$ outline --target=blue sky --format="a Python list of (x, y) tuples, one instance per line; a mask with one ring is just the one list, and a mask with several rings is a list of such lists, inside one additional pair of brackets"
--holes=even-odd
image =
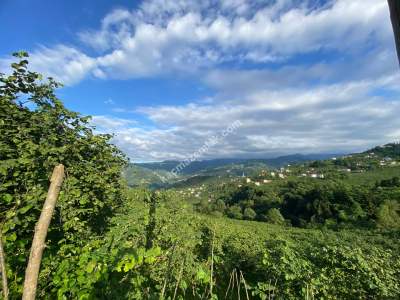
[[(322, 1), (275, 0), (257, 1), (233, 0), (189, 0), (109, 1), (105, 0), (53, 1), (3, 0), (0, 4), (0, 33), (3, 41), (0, 45), (0, 69), (6, 71), (10, 60), (10, 53), (17, 50), (29, 50), (32, 69), (54, 77), (66, 85), (57, 92), (68, 108), (93, 117), (93, 122), (99, 132), (115, 133), (113, 141), (135, 161), (151, 161), (169, 159), (185, 159), (197, 153), (199, 158), (236, 157), (265, 157), (289, 153), (342, 152), (362, 150), (374, 145), (400, 140), (400, 77), (386, 0)], [(241, 125), (200, 154), (199, 150), (211, 137), (221, 135), (233, 123)]]

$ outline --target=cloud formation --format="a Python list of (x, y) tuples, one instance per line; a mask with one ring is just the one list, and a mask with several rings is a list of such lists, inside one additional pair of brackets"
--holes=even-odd
[[(398, 116), (400, 112), (400, 101), (389, 101), (382, 96), (370, 94), (378, 87), (385, 86), (389, 88), (400, 80), (400, 76), (382, 78), (378, 83), (370, 80), (323, 86), (312, 89), (306, 88), (302, 89), (266, 90), (260, 89), (249, 94), (247, 98), (243, 98), (234, 105), (221, 101), (217, 104), (205, 105), (192, 103), (180, 106), (162, 106), (141, 108), (140, 111), (160, 126), (152, 129), (144, 129), (136, 126), (112, 128), (116, 135), (114, 142), (137, 160), (149, 160), (182, 159), (200, 147), (202, 143), (232, 122), (239, 120), (241, 125), (233, 135), (226, 138), (221, 144), (205, 153), (203, 158), (224, 157), (265, 157), (287, 153), (336, 152), (362, 150), (373, 145), (382, 144), (399, 138), (400, 120)], [(169, 129), (158, 129), (162, 126)]]
[[(140, 107), (113, 108), (114, 115), (96, 116), (93, 120), (99, 131), (115, 133), (114, 142), (133, 159), (143, 161), (150, 160), (183, 159), (198, 149), (208, 138), (238, 120), (242, 125), (235, 133), (204, 154), (204, 158), (221, 157), (264, 157), (279, 153), (353, 151), (399, 139), (400, 117), (400, 79), (386, 0), (356, 0), (308, 1), (288, 0), (262, 1), (228, 0), (183, 1), (150, 0), (143, 2), (136, 10), (116, 9), (105, 15), (98, 29), (88, 29), (79, 33), (79, 40), (96, 55), (87, 55), (84, 50), (74, 46), (60, 45), (53, 47), (42, 47), (33, 52), (32, 63), (36, 69), (71, 85), (75, 84), (87, 77), (106, 79), (130, 79), (163, 76), (183, 77), (189, 74), (216, 92), (212, 97), (181, 105), (163, 105)], [(151, 127), (119, 117), (117, 112), (130, 112), (142, 115), (153, 123)]]
[(112, 11), (102, 19), (100, 29), (90, 29), (79, 33), (80, 40), (85, 44), (95, 49), (99, 55), (90, 58), (82, 51), (70, 46), (61, 45), (51, 48), (41, 47), (32, 54), (34, 65), (39, 71), (52, 75), (68, 84), (74, 84), (90, 74), (100, 78), (133, 78), (154, 76), (165, 73), (180, 72), (193, 72), (200, 69), (208, 69), (227, 62), (245, 62), (260, 63), (286, 61), (295, 55), (316, 51), (359, 52), (369, 47), (379, 44), (386, 44), (392, 39), (386, 0), (344, 0), (330, 1), (321, 6), (317, 0), (302, 1), (288, 0), (264, 1), (216, 0), (194, 1), (175, 1), (153, 0), (143, 2), (137, 10), (117, 9)]

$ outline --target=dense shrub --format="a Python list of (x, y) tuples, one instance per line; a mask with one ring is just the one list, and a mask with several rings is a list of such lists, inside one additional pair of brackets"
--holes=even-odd
[(283, 225), (285, 224), (285, 220), (281, 213), (280, 213), (279, 209), (275, 208), (270, 208), (265, 216), (265, 221), (272, 224)]
[[(88, 239), (103, 232), (115, 207), (121, 203), (122, 197), (121, 169), (125, 162), (124, 156), (117, 148), (109, 143), (110, 135), (95, 135), (89, 124), (89, 119), (65, 108), (55, 94), (55, 89), (60, 85), (50, 78), (46, 81), (37, 73), (28, 70), (27, 54), (22, 52), (14, 55), (20, 60), (12, 64), (12, 74), (8, 76), (0, 74), (0, 219), (8, 261), (11, 289), (16, 296), (20, 290), (35, 225), (41, 210), (49, 184), (49, 177), (55, 165), (62, 163), (66, 168), (66, 177), (49, 232), (44, 262), (49, 261), (45, 258), (52, 256), (52, 261), (42, 269), (43, 274), (57, 267), (59, 262), (63, 260), (62, 253), (68, 255), (62, 248), (70, 244), (76, 247)], [(41, 284), (45, 285), (45, 276), (41, 276)]]

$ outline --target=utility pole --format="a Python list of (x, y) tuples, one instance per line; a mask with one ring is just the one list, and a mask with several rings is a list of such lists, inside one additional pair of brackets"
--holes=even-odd
[(388, 0), (388, 3), (390, 11), (390, 15), (393, 28), (396, 46), (398, 58), (400, 64), (400, 0)]

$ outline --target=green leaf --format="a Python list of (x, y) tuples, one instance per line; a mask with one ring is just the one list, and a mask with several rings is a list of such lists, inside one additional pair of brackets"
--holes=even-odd
[(86, 267), (86, 272), (88, 273), (92, 273), (96, 265), (96, 262), (94, 261), (92, 261), (88, 263)]
[(12, 195), (8, 194), (4, 194), (3, 196), (3, 200), (7, 203), (11, 203), (13, 199)]
[(24, 214), (28, 211), (34, 206), (32, 205), (28, 205), (19, 209), (19, 213)]
[(15, 241), (16, 241), (17, 237), (16, 233), (14, 231), (13, 233), (7, 236), (7, 240), (12, 242)]

